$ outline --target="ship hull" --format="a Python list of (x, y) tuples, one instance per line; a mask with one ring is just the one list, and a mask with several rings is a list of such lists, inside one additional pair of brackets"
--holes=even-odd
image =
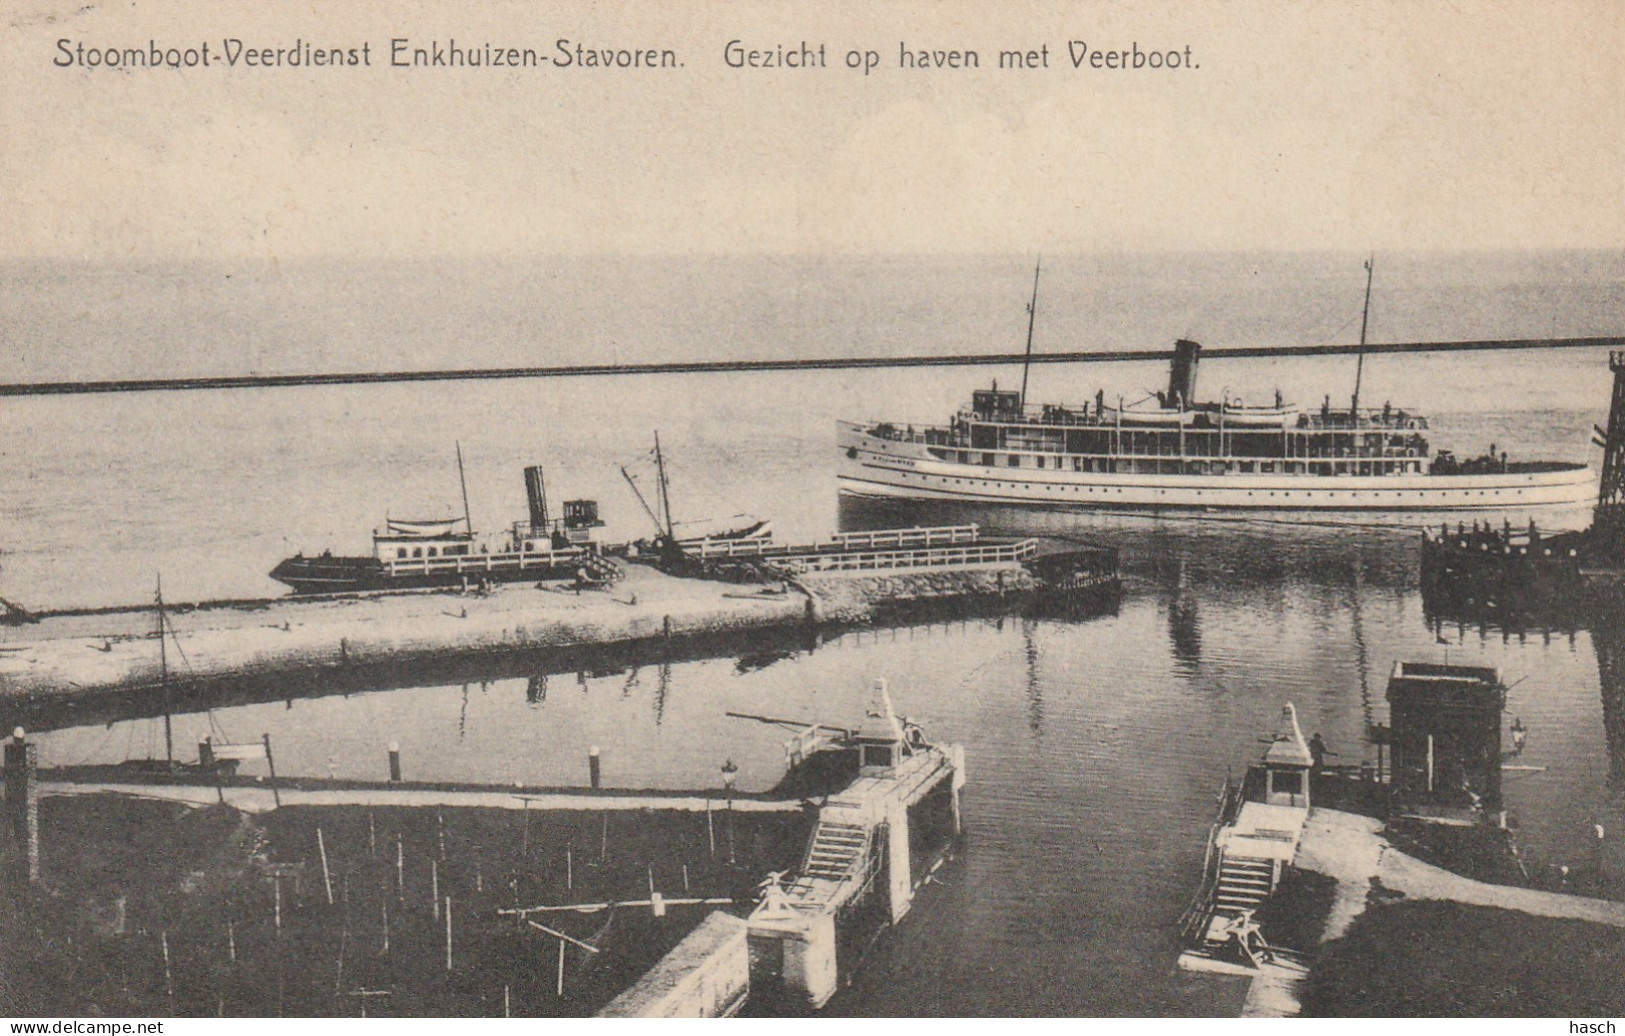
[(839, 423), (839, 492), (850, 496), (1020, 504), (1082, 510), (1411, 511), (1460, 511), (1574, 507), (1595, 499), (1596, 475), (1584, 465), (1544, 464), (1485, 474), (1455, 475), (1404, 474), (1398, 475), (1169, 474), (1084, 472), (1050, 469), (988, 467), (939, 459), (923, 444), (871, 435), (862, 424)]
[(529, 555), (525, 564), (503, 563), (506, 559), (499, 555), (491, 557), (495, 564), (483, 565), (484, 557), (477, 556), (461, 559), (462, 564), (447, 564), (454, 559), (444, 559), (439, 567), (431, 567), (418, 563), (414, 572), (399, 564), (393, 573), (375, 558), (330, 556), (289, 558), (277, 565), (269, 575), (299, 594), (346, 593), (457, 587), (485, 582), (533, 581), (574, 575), (576, 558), (562, 559), (557, 563), (536, 562), (536, 555)]

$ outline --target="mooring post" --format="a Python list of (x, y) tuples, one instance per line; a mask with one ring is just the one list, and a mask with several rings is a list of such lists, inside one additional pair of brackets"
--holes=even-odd
[(38, 884), (41, 879), (41, 862), (38, 805), (37, 745), (27, 740), (23, 728), (19, 726), (14, 731), (12, 741), (5, 746), (4, 759), (6, 802), (16, 839), (25, 852), (28, 884)]
[(392, 740), (388, 745), (389, 776), (390, 782), (397, 783), (402, 780), (400, 749), (398, 742)]
[(590, 785), (592, 789), (599, 789), (601, 785), (600, 752), (598, 745), (590, 745), (588, 754)]

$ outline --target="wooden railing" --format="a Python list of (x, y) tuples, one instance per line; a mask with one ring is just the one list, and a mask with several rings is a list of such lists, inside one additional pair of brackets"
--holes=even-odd
[(935, 547), (789, 556), (782, 560), (785, 566), (798, 573), (815, 572), (944, 567), (992, 563), (1025, 561), (1037, 555), (1039, 543), (1034, 538), (1016, 542)]
[(483, 573), (520, 571), (531, 568), (542, 569), (574, 561), (583, 551), (577, 550), (441, 556), (432, 558), (389, 559), (382, 562), (386, 571), (391, 576), (440, 574), (477, 575)]
[(944, 544), (974, 543), (979, 537), (979, 526), (975, 524), (958, 526), (928, 527), (847, 532), (834, 535), (829, 542), (844, 549), (933, 546)]

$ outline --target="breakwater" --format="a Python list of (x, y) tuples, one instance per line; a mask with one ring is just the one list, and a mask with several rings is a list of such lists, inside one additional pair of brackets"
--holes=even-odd
[(168, 635), (161, 650), (154, 610), (128, 609), (48, 615), (33, 623), (0, 629), (0, 697), (37, 704), (183, 683), (249, 678), (294, 670), (367, 668), (428, 661), (458, 654), (569, 650), (871, 620), (877, 608), (912, 602), (991, 597), (1035, 590), (1038, 582), (1018, 563), (1004, 563), (945, 570), (816, 574), (779, 586), (756, 587), (674, 577), (640, 565), (628, 566), (626, 577), (608, 589), (579, 591), (507, 584), (482, 593), (445, 592), (276, 599), (190, 609), (167, 620)]

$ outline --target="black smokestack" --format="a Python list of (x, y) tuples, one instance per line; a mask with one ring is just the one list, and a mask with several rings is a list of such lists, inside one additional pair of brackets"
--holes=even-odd
[(548, 513), (543, 468), (538, 465), (526, 467), (524, 471), (526, 489), (529, 507), (530, 525), (539, 528), (545, 528), (548, 523)]
[(1195, 341), (1181, 339), (1176, 342), (1171, 367), (1167, 403), (1169, 407), (1188, 406), (1193, 401), (1196, 385), (1197, 371), (1201, 346)]

